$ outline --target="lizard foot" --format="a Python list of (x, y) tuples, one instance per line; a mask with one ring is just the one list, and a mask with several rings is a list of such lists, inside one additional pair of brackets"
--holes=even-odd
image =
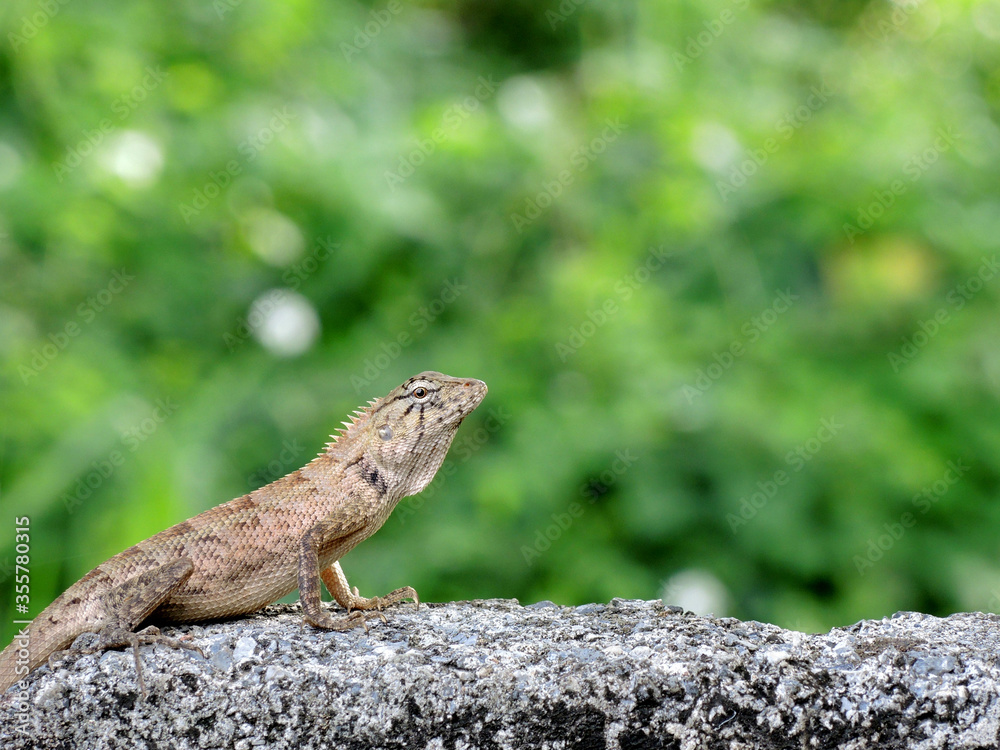
[(159, 644), (174, 648), (180, 648), (197, 652), (202, 658), (207, 658), (201, 648), (185, 641), (190, 636), (183, 636), (181, 640), (163, 636), (158, 628), (150, 626), (137, 633), (120, 627), (111, 627), (99, 632), (97, 642), (92, 646), (68, 649), (50, 654), (48, 662), (51, 669), (54, 659), (60, 662), (69, 657), (76, 658), (117, 648), (132, 646), (138, 682), (143, 698), (148, 696), (145, 684), (139, 654), (139, 645)]
[(133, 652), (139, 686), (144, 700), (148, 694), (146, 689), (141, 666), (139, 650), (139, 645), (153, 645), (158, 644), (197, 652), (203, 658), (207, 658), (201, 648), (193, 644), (185, 642), (190, 636), (184, 636), (180, 639), (163, 636), (158, 628), (150, 625), (137, 633), (129, 631), (121, 631), (117, 633), (109, 633), (107, 637), (112, 640), (118, 640), (112, 645), (117, 646), (131, 645)]
[(387, 624), (387, 620), (381, 612), (371, 613), (367, 613), (356, 610), (341, 618), (335, 618), (323, 612), (320, 617), (307, 617), (306, 620), (313, 626), (328, 630), (344, 631), (360, 626), (364, 627), (366, 632), (370, 632), (367, 623), (368, 620), (378, 618)]
[(413, 599), (416, 608), (419, 608), (419, 599), (416, 591), (411, 587), (407, 586), (398, 589), (386, 595), (367, 598), (360, 596), (357, 587), (352, 587), (347, 609), (349, 613), (355, 610), (376, 610), (381, 611), (387, 607), (406, 599)]
[(192, 636), (186, 634), (177, 638), (173, 638), (162, 635), (160, 630), (154, 626), (149, 626), (136, 633), (130, 633), (128, 639), (129, 643), (137, 643), (140, 645), (161, 644), (172, 648), (177, 648), (197, 652), (201, 657), (208, 659), (201, 648), (189, 642)]

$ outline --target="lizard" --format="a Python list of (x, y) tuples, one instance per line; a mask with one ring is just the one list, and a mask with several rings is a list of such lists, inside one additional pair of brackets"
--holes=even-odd
[[(357, 410), (312, 462), (254, 491), (207, 510), (126, 549), (90, 571), (47, 606), (0, 655), (0, 694), (59, 652), (91, 653), (131, 645), (140, 689), (146, 694), (139, 658), (139, 645), (156, 644), (200, 650), (184, 641), (163, 636), (154, 625), (134, 632), (145, 621), (180, 623), (251, 614), (298, 588), (304, 621), (317, 628), (340, 631), (363, 625), (389, 606), (410, 598), (419, 607), (417, 592), (407, 585), (383, 596), (363, 597), (349, 585), (339, 561), (349, 550), (378, 531), (401, 499), (419, 492), (430, 483), (442, 463), (461, 422), (484, 399), (488, 388), (482, 381), (427, 371), (412, 377), (384, 396)], [(336, 618), (321, 607), (320, 580), (347, 614)], [(66, 650), (80, 634), (97, 633), (95, 646)]]

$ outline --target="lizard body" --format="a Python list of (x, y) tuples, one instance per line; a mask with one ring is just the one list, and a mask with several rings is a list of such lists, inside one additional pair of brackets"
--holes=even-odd
[[(138, 644), (152, 642), (194, 648), (159, 635), (155, 627), (133, 632), (142, 621), (185, 622), (248, 614), (299, 588), (305, 621), (320, 628), (342, 630), (366, 623), (365, 610), (379, 609), (407, 598), (417, 599), (416, 592), (407, 586), (382, 597), (365, 598), (350, 588), (338, 561), (347, 552), (379, 529), (401, 498), (420, 492), (435, 476), (461, 422), (483, 399), (488, 389), (482, 381), (449, 377), (437, 372), (423, 372), (357, 412), (320, 455), (300, 469), (257, 490), (203, 512), (121, 552), (92, 570), (53, 601), (0, 655), (0, 693), (86, 632), (99, 633), (97, 650), (131, 644), (139, 670)], [(320, 579), (349, 615), (336, 619), (321, 608)]]

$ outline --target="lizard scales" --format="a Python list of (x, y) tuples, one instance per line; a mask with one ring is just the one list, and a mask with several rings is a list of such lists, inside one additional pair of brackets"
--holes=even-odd
[[(97, 650), (131, 643), (138, 663), (138, 643), (163, 642), (176, 647), (186, 644), (162, 637), (155, 628), (132, 632), (142, 621), (186, 622), (252, 613), (299, 587), (305, 621), (322, 629), (343, 630), (366, 622), (365, 610), (378, 610), (406, 598), (417, 599), (415, 590), (407, 586), (382, 597), (365, 598), (350, 588), (338, 561), (355, 545), (377, 532), (401, 498), (420, 492), (435, 476), (463, 419), (478, 406), (488, 391), (484, 382), (453, 377), (424, 371), (357, 412), (309, 464), (255, 491), (205, 511), (119, 553), (88, 573), (43, 610), (0, 656), (0, 693), (87, 631), (100, 635)], [(320, 579), (349, 615), (336, 619), (320, 607)]]

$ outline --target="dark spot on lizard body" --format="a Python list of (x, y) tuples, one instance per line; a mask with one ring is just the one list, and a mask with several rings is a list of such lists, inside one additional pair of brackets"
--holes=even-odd
[(214, 531), (210, 531), (200, 536), (198, 541), (202, 544), (222, 549), (228, 548), (228, 543), (224, 541), (222, 537)]
[(284, 479), (290, 486), (294, 487), (301, 484), (311, 483), (312, 481), (302, 473), (302, 469), (296, 469), (296, 470), (287, 475)]
[(242, 518), (231, 524), (230, 529), (232, 535), (239, 535), (247, 531), (253, 532), (261, 528), (262, 524), (261, 519), (259, 515), (250, 515)]
[[(191, 536), (195, 528), (191, 518), (165, 530), (158, 535), (158, 541), (162, 543), (179, 540)], [(142, 548), (137, 545), (136, 546), (138, 552), (145, 552)]]
[(387, 492), (387, 483), (385, 478), (379, 469), (370, 461), (366, 459), (360, 466), (361, 478), (378, 492), (379, 496), (384, 496)]
[(115, 557), (123, 560), (137, 557), (145, 553), (143, 549), (138, 543), (124, 550)]
[(253, 508), (257, 505), (257, 501), (253, 498), (251, 494), (247, 494), (231, 501), (226, 505), (229, 512), (237, 512)]

